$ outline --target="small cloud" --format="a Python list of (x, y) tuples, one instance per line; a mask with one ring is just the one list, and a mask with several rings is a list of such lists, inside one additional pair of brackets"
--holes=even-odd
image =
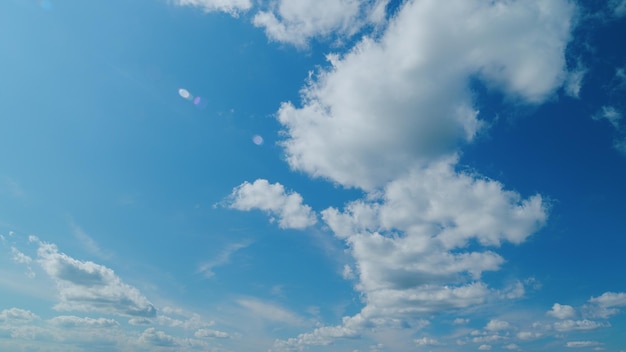
[(201, 265), (198, 270), (200, 273), (204, 274), (205, 277), (210, 278), (216, 274), (212, 271), (215, 267), (222, 266), (230, 262), (231, 256), (238, 251), (249, 246), (252, 242), (243, 242), (239, 243), (232, 244), (228, 246), (212, 260)]
[(245, 12), (253, 6), (251, 0), (172, 0), (175, 5), (184, 6), (189, 6), (201, 8), (205, 12), (224, 12), (229, 14), (234, 17), (237, 17), (241, 12)]
[(257, 209), (265, 211), (270, 214), (278, 217), (278, 224), (280, 228), (287, 229), (302, 229), (314, 225), (317, 221), (315, 213), (310, 206), (303, 204), (303, 200), (300, 194), (296, 192), (287, 192), (283, 186), (279, 183), (270, 184), (266, 179), (258, 179), (252, 183), (246, 182), (235, 188), (227, 200), (228, 207), (239, 210), (246, 211)]
[(564, 85), (565, 93), (569, 96), (575, 98), (579, 98), (581, 89), (582, 88), (583, 80), (587, 72), (587, 70), (580, 65), (578, 68), (568, 73)]
[(490, 345), (482, 344), (484, 345), (480, 345), (478, 349), (479, 350), (483, 351), (487, 351), (492, 349), (492, 346)]
[(469, 323), (470, 320), (469, 319), (461, 318), (456, 318), (453, 322), (454, 325), (464, 325), (468, 323)]
[(598, 328), (610, 326), (610, 325), (589, 320), (585, 319), (586, 320), (567, 320), (561, 321), (554, 323), (555, 330), (563, 332), (572, 331), (594, 330)]
[(440, 342), (437, 340), (432, 338), (424, 337), (423, 338), (414, 340), (415, 344), (422, 346), (433, 346), (440, 345)]
[(494, 320), (489, 321), (487, 325), (485, 327), (486, 330), (492, 331), (496, 331), (505, 330), (510, 328), (510, 324), (508, 322), (494, 319)]
[(216, 330), (208, 329), (198, 329), (194, 334), (195, 337), (200, 338), (210, 338), (225, 339), (231, 337), (228, 333)]
[(566, 347), (573, 348), (580, 348), (595, 347), (600, 346), (603, 344), (602, 343), (595, 341), (571, 341), (566, 343)]
[(0, 312), (0, 322), (12, 324), (18, 324), (29, 323), (36, 320), (41, 319), (37, 315), (28, 310), (21, 309), (17, 308), (11, 308), (9, 309), (5, 309)]
[(546, 314), (553, 317), (560, 319), (566, 319), (574, 317), (576, 313), (575, 312), (574, 308), (568, 305), (563, 305), (556, 303), (555, 303), (550, 311), (549, 310)]
[(623, 116), (621, 112), (612, 106), (603, 106), (599, 112), (592, 116), (593, 119), (597, 121), (604, 119), (606, 119), (614, 128), (619, 130), (620, 126), (620, 122)]

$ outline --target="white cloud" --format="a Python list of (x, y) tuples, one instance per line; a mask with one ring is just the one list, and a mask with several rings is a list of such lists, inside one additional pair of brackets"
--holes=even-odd
[(619, 307), (626, 307), (626, 293), (620, 292), (617, 293), (613, 292), (604, 292), (601, 296), (597, 297), (592, 297), (587, 301), (591, 304), (585, 306), (586, 312), (589, 316), (593, 317), (606, 318), (617, 314), (620, 312)]
[(292, 312), (284, 308), (274, 304), (256, 299), (247, 298), (245, 299), (241, 299), (237, 301), (238, 304), (250, 311), (255, 318), (259, 318), (265, 320), (280, 322), (292, 325), (300, 325), (304, 322), (301, 318)]
[(148, 328), (143, 332), (139, 338), (140, 343), (146, 344), (150, 346), (169, 347), (173, 347), (181, 345), (174, 336), (169, 335), (162, 331), (159, 331), (154, 328)]
[(494, 319), (495, 320), (490, 320), (486, 326), (485, 327), (486, 330), (493, 331), (497, 331), (506, 330), (510, 328), (510, 324), (508, 322), (500, 320)]
[(273, 7), (268, 11), (261, 11), (256, 14), (253, 20), (254, 25), (258, 27), (264, 27), (267, 35), (271, 40), (288, 43), (300, 47), (304, 47), (308, 44), (308, 40), (313, 37), (326, 37), (332, 35), (343, 37), (353, 36), (363, 25), (379, 23), (385, 19), (385, 7), (389, 0), (364, 1), (360, 0), (302, 0), (298, 1), (286, 0), (279, 0), (271, 3)]
[(295, 192), (286, 192), (284, 187), (279, 183), (270, 184), (267, 180), (262, 179), (258, 179), (252, 183), (245, 182), (234, 189), (228, 199), (228, 207), (235, 209), (245, 211), (256, 209), (262, 210), (278, 217), (278, 224), (280, 228), (287, 229), (302, 229), (314, 225), (317, 221), (315, 213), (309, 206), (304, 204), (301, 195)]
[(596, 114), (591, 117), (596, 120), (606, 119), (614, 128), (619, 130), (620, 126), (620, 122), (623, 117), (622, 113), (613, 106), (603, 106), (600, 111)]
[(191, 6), (198, 7), (202, 9), (206, 12), (210, 12), (219, 11), (228, 13), (234, 16), (236, 16), (240, 13), (250, 9), (252, 6), (251, 0), (171, 0), (175, 4), (181, 6)]
[(554, 329), (558, 331), (565, 332), (569, 331), (592, 330), (603, 327), (611, 326), (605, 323), (601, 323), (585, 319), (583, 320), (565, 320), (554, 323)]
[(568, 305), (563, 305), (556, 303), (555, 303), (550, 311), (549, 310), (546, 314), (559, 319), (567, 319), (572, 318), (574, 317), (576, 313), (573, 307)]
[(484, 344), (479, 346), (478, 350), (491, 350), (493, 346)]
[(5, 309), (0, 312), (0, 322), (11, 324), (20, 324), (29, 323), (36, 320), (41, 319), (37, 315), (32, 312), (31, 311), (17, 308), (11, 308), (9, 309)]
[(465, 318), (456, 318), (453, 322), (454, 325), (464, 325), (468, 323), (469, 323), (470, 320)]
[(583, 348), (600, 346), (603, 345), (599, 342), (595, 341), (571, 341), (566, 343), (566, 347), (573, 348)]
[(583, 84), (583, 80), (587, 72), (585, 68), (579, 66), (577, 69), (573, 70), (567, 74), (566, 80), (564, 85), (565, 93), (570, 96), (574, 98), (579, 98), (581, 89)]
[(122, 282), (120, 278), (110, 268), (88, 261), (80, 261), (60, 252), (54, 244), (40, 243), (38, 251), (38, 262), (49, 276), (56, 282), (59, 293), (60, 302), (54, 307), (59, 310), (80, 311), (98, 311), (103, 313), (127, 316), (152, 317), (156, 315), (156, 309), (137, 289)]
[(286, 128), (287, 138), (283, 143), (290, 166), (316, 177), (323, 177), (344, 185), (372, 189), (416, 167), (451, 152), (459, 142), (472, 142), (481, 127), (468, 87), (469, 77), (479, 75), (490, 85), (499, 88), (510, 95), (533, 103), (542, 101), (564, 82), (565, 76), (564, 50), (569, 39), (573, 5), (567, 1), (501, 1), (491, 2), (462, 0), (443, 5), (435, 1), (408, 1), (392, 21), (380, 40), (365, 39), (343, 57), (332, 56), (332, 68), (322, 72), (302, 90), (303, 106), (297, 109), (292, 103), (283, 103), (278, 113), (278, 120)]
[(233, 254), (238, 251), (249, 246), (251, 242), (243, 242), (241, 243), (235, 243), (228, 246), (215, 258), (212, 260), (203, 264), (199, 268), (199, 272), (203, 273), (205, 277), (209, 278), (214, 276), (213, 268), (224, 265), (230, 262), (230, 259)]
[(537, 339), (543, 336), (543, 334), (535, 332), (527, 331), (521, 331), (517, 333), (517, 338), (521, 340), (532, 340)]
[(437, 339), (426, 337), (422, 337), (424, 338), (416, 339), (414, 340), (415, 344), (422, 346), (433, 346), (440, 345), (440, 343)]
[(521, 349), (518, 345), (514, 344), (509, 344), (503, 347), (506, 349), (511, 350), (521, 350)]
[(200, 338), (214, 338), (223, 339), (231, 337), (228, 333), (221, 331), (210, 329), (198, 329), (194, 334), (195, 337)]
[(116, 320), (112, 319), (101, 318), (95, 319), (87, 317), (67, 316), (58, 316), (49, 320), (49, 323), (55, 326), (66, 328), (115, 328), (121, 326)]

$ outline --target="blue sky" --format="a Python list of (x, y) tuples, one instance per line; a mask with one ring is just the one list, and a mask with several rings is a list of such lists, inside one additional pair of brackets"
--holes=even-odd
[(121, 1), (4, 0), (0, 8), (0, 350), (57, 351), (504, 351), (626, 351), (626, 259), (626, 207), (626, 48), (620, 39), (626, 31), (626, 1), (554, 1), (406, 0), (147, 0)]

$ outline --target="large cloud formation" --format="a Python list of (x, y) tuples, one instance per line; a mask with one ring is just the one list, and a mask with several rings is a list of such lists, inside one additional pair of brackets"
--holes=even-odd
[(302, 91), (303, 106), (297, 107), (289, 102), (283, 103), (277, 115), (288, 136), (283, 143), (290, 167), (343, 185), (371, 189), (380, 186), (415, 167), (451, 152), (460, 143), (473, 141), (482, 125), (479, 113), (472, 107), (472, 94), (468, 87), (470, 78), (479, 77), (490, 86), (500, 89), (512, 97), (537, 104), (552, 94), (566, 79), (565, 49), (570, 37), (574, 7), (568, 1), (452, 1), (443, 6), (436, 0), (406, 2), (380, 39), (365, 38), (345, 56), (330, 56), (332, 67), (319, 73)]
[(348, 203), (342, 210), (332, 207), (321, 212), (323, 220), (338, 238), (344, 240), (354, 260), (355, 288), (362, 293), (363, 309), (357, 315), (346, 317), (338, 326), (325, 326), (291, 339), (276, 341), (277, 350), (299, 349), (306, 345), (325, 345), (336, 339), (397, 327), (421, 328), (434, 313), (467, 308), (496, 300), (520, 298), (525, 292), (525, 286), (519, 281), (497, 289), (481, 280), (484, 272), (499, 270), (506, 260), (494, 251), (503, 243), (520, 244), (542, 227), (548, 217), (548, 206), (540, 195), (525, 197), (475, 173), (457, 171), (459, 145), (473, 141), (485, 124), (474, 105), (470, 82), (478, 78), (490, 89), (499, 91), (516, 103), (539, 104), (547, 99), (567, 81), (565, 54), (576, 10), (569, 1), (452, 1), (445, 4), (430, 0), (406, 1), (379, 38), (365, 38), (345, 55), (329, 55), (331, 66), (312, 77), (302, 91), (302, 106), (284, 102), (276, 115), (287, 137), (282, 142), (290, 168), (348, 187), (360, 188), (366, 192), (366, 198)]

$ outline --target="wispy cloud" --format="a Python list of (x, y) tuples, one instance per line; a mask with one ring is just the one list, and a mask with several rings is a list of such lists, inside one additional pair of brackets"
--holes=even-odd
[(201, 265), (198, 270), (201, 273), (206, 277), (209, 278), (213, 277), (215, 274), (213, 270), (214, 268), (228, 264), (231, 260), (232, 255), (237, 252), (249, 246), (253, 242), (249, 241), (245, 241), (247, 242), (235, 243), (229, 245), (219, 253), (216, 257), (209, 261)]

